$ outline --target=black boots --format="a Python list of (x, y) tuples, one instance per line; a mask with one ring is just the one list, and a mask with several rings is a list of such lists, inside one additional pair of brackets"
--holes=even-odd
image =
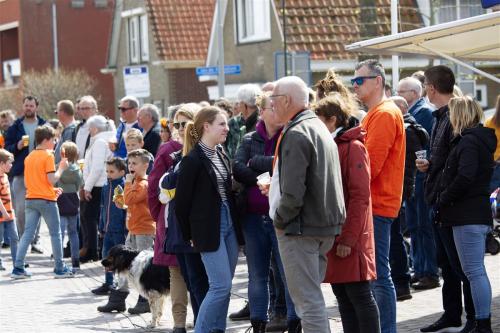
[(476, 319), (476, 328), (471, 332), (474, 333), (493, 333), (492, 329), (491, 328), (491, 318), (486, 318), (488, 319)]
[(100, 312), (111, 312), (115, 311), (122, 312), (126, 310), (125, 300), (129, 293), (128, 291), (114, 290), (114, 289), (110, 291), (109, 299), (107, 304), (103, 306), (100, 306), (96, 309)]
[(251, 323), (253, 331), (251, 332), (256, 333), (265, 333), (266, 331), (266, 326), (267, 322), (266, 321), (258, 320), (251, 320)]
[(301, 333), (302, 331), (301, 321), (299, 320), (291, 320), (289, 321), (288, 322), (288, 333)]
[(129, 308), (128, 311), (131, 314), (139, 314), (152, 312), (150, 310), (149, 303), (147, 299), (139, 295), (139, 297), (137, 303), (133, 308)]

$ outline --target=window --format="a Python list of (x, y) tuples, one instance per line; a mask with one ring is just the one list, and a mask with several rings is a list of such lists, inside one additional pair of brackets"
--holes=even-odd
[(466, 18), (483, 14), (486, 12), (482, 7), (480, 2), (476, 0), (441, 0), (436, 6), (438, 23), (442, 23), (460, 19)]
[(247, 43), (268, 40), (271, 38), (270, 22), (270, 4), (269, 0), (236, 0), (236, 15), (237, 39), (238, 43)]
[(132, 63), (149, 62), (149, 49), (148, 28), (148, 24), (147, 15), (136, 15), (128, 18), (128, 40), (129, 62)]

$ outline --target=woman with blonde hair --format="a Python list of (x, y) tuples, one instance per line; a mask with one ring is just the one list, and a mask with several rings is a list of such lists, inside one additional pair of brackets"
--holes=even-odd
[[(198, 307), (197, 297), (192, 297), (199, 294), (190, 289), (183, 267), (182, 253), (164, 253), (164, 244), (166, 239), (167, 223), (166, 219), (169, 213), (168, 204), (162, 204), (158, 199), (158, 191), (160, 179), (171, 167), (173, 163), (173, 156), (182, 149), (185, 128), (187, 123), (193, 120), (200, 107), (194, 103), (188, 103), (179, 108), (174, 117), (173, 125), (178, 134), (172, 139), (160, 146), (155, 159), (153, 167), (148, 177), (148, 203), (151, 215), (156, 222), (156, 233), (155, 237), (153, 262), (155, 265), (168, 266), (170, 270), (172, 289), (171, 287), (172, 310), (174, 321), (174, 332), (185, 332), (187, 309), (187, 290), (190, 290), (193, 310), (196, 319)], [(162, 125), (162, 130), (168, 130), (168, 124)]]
[(221, 144), (225, 142), (229, 130), (225, 113), (217, 107), (205, 107), (197, 113), (193, 122), (189, 122), (185, 128), (185, 136), (183, 150), (183, 158), (181, 162), (176, 191), (176, 215), (185, 240), (190, 241), (195, 251), (201, 252), (201, 256), (209, 281), (209, 289), (200, 307), (195, 327), (195, 333), (224, 332), (226, 327), (226, 318), (229, 304), (231, 287), (238, 256), (238, 243), (243, 244), (243, 239), (236, 216), (232, 187), (230, 160), (225, 153)]
[(460, 277), (464, 282), (468, 281), (470, 285), (475, 312), (476, 326), (473, 332), (491, 333), (491, 303), (492, 293), (489, 279), (484, 266), (485, 245), (486, 235), (491, 229), (492, 221), (489, 197), (489, 184), (493, 169), (493, 156), (497, 143), (495, 134), (492, 129), (483, 127), (480, 123), (483, 117), (483, 112), (479, 104), (469, 96), (451, 98), (449, 102), (450, 122), (455, 136), (451, 142), (451, 149), (445, 165), (439, 187), (438, 199), (436, 213), (436, 221), (444, 228), (451, 228), (456, 249), (463, 273)]

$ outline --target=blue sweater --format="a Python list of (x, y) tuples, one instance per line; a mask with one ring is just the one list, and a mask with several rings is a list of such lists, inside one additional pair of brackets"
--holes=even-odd
[(114, 180), (108, 179), (108, 182), (102, 187), (101, 198), (101, 202), (100, 207), (101, 211), (99, 223), (99, 231), (103, 233), (109, 232), (124, 233), (126, 234), (128, 232), (126, 228), (125, 222), (126, 216), (126, 210), (118, 208), (113, 201), (114, 189), (119, 185), (124, 189), (124, 177)]

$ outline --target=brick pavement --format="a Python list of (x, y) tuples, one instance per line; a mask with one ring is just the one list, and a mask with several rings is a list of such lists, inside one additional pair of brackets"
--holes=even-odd
[[(45, 332), (49, 333), (66, 332), (120, 332), (131, 333), (152, 331), (145, 328), (150, 320), (150, 314), (133, 316), (126, 313), (104, 314), (97, 312), (96, 307), (106, 302), (107, 297), (102, 296), (96, 297), (89, 291), (103, 282), (103, 272), (98, 263), (89, 263), (82, 266), (82, 273), (71, 279), (55, 280), (52, 275), (53, 263), (50, 259), (50, 248), (47, 231), (45, 226), (42, 230), (42, 244), (46, 253), (42, 255), (29, 254), (26, 259), (30, 264), (29, 270), (34, 274), (31, 279), (14, 281), (10, 279), (10, 271), (0, 272), (0, 332), (4, 333)], [(412, 300), (398, 303), (398, 332), (402, 333), (419, 332), (420, 327), (437, 319), (441, 311), (441, 296), (440, 289), (415, 292)], [(495, 317), (493, 321), (494, 332), (500, 332), (500, 255), (495, 256), (487, 255), (486, 263), (493, 290), (493, 305), (492, 312)], [(240, 309), (244, 304), (247, 294), (247, 279), (248, 275), (244, 258), (240, 258), (233, 284), (233, 294), (230, 306), (230, 312)], [(342, 332), (341, 325), (335, 298), (328, 285), (323, 286), (331, 324), (332, 332)], [(173, 325), (169, 300), (166, 305), (161, 325), (155, 332), (169, 332)], [(228, 332), (244, 332), (249, 326), (249, 322), (232, 322), (228, 320)], [(4, 249), (1, 254), (5, 265), (9, 270), (12, 266), (8, 252)], [(138, 293), (132, 291), (127, 300), (127, 306), (134, 306)], [(189, 309), (188, 322), (192, 322), (192, 314)]]

